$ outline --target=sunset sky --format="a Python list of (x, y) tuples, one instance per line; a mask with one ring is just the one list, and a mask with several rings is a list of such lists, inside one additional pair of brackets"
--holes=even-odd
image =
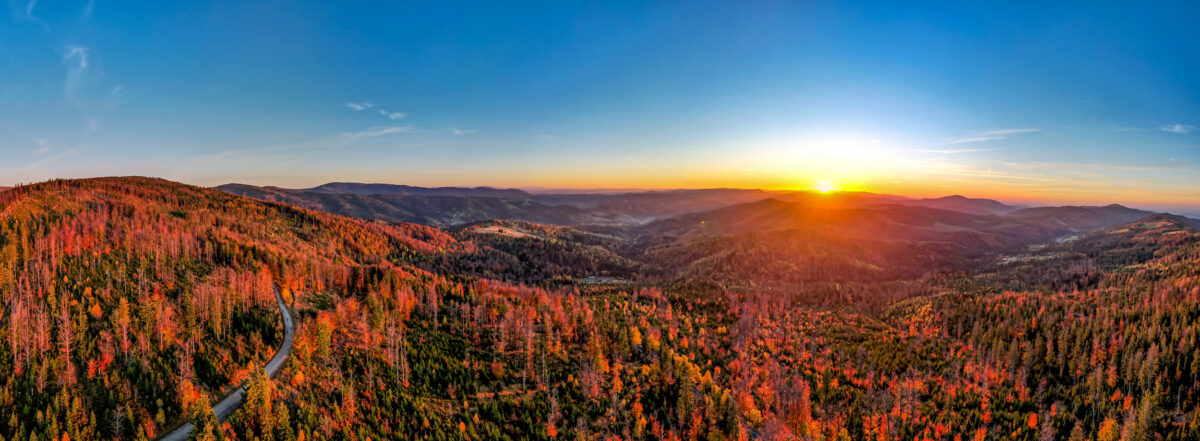
[(0, 184), (103, 175), (152, 175), (203, 186), (229, 182), (304, 188), (331, 181), (549, 188), (724, 188), (809, 189), (824, 179), (839, 189), (922, 196), (961, 194), (1025, 203), (1112, 203), (1200, 213), (1200, 2), (1130, 3), (1003, 2), (985, 6), (948, 2), (819, 5), (810, 2), (610, 3), (407, 2), (387, 5), (345, 2), (139, 2), (136, 10), (103, 1), (10, 0), (0, 39)]

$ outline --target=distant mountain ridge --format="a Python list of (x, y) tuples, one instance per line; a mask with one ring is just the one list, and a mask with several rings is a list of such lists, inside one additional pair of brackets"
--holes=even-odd
[(955, 246), (972, 254), (1019, 250), (1026, 245), (1046, 242), (1065, 237), (1146, 219), (1162, 218), (1183, 225), (1194, 225), (1200, 222), (1186, 217), (1162, 214), (1115, 205), (1100, 207), (1041, 207), (1037, 209), (1023, 209), (1004, 215), (972, 214), (922, 206), (890, 205), (876, 205), (868, 207), (825, 207), (773, 199), (759, 201), (662, 219), (624, 230), (630, 238), (652, 248), (688, 247), (692, 243), (710, 238), (789, 231), (804, 235), (817, 233), (837, 237), (890, 242), (939, 243)]
[(970, 198), (960, 195), (952, 195), (938, 198), (929, 198), (914, 200), (907, 200), (895, 201), (897, 205), (919, 206), (966, 213), (1001, 215), (1016, 211), (1025, 207), (1005, 204), (992, 199)]
[(1190, 228), (1200, 233), (1200, 219), (1190, 218), (1190, 217), (1166, 213), (1158, 213), (1135, 221), (1134, 224), (1154, 224), (1158, 226), (1168, 225), (1178, 229)]
[[(759, 209), (776, 204), (797, 204), (805, 207), (867, 210), (862, 214), (892, 213), (948, 221), (941, 229), (965, 219), (962, 215), (987, 217), (990, 224), (1003, 225), (1067, 232), (1082, 232), (1139, 219), (1155, 213), (1116, 205), (1103, 206), (1023, 207), (994, 200), (957, 195), (918, 199), (862, 192), (819, 193), (810, 191), (773, 191), (729, 188), (664, 190), (617, 193), (532, 193), (521, 189), (482, 187), (432, 187), (371, 183), (331, 182), (317, 187), (298, 189), (232, 184), (215, 187), (225, 192), (361, 218), (397, 222), (409, 222), (435, 226), (454, 226), (495, 219), (558, 225), (601, 225), (618, 226), (645, 225), (681, 216), (761, 202)], [(768, 222), (771, 214), (755, 211), (756, 219), (739, 219), (740, 223)], [(773, 216), (788, 216), (777, 212)]]
[(1107, 232), (1132, 231), (1143, 237), (1174, 234), (1200, 222), (1186, 217), (1143, 211), (1115, 205), (1102, 207), (1048, 207), (1003, 215), (964, 213), (929, 207), (893, 204), (862, 207), (824, 206), (773, 199), (765, 200), (657, 220), (644, 225), (628, 227), (623, 231), (639, 261), (655, 262), (689, 277), (710, 277), (732, 283), (747, 283), (755, 287), (787, 286), (824, 280), (903, 279), (942, 269), (972, 270), (985, 267), (999, 255), (1025, 252), (1032, 244), (1041, 246)]
[(230, 184), (216, 188), (223, 191), (262, 200), (285, 203), (311, 209), (325, 211), (352, 217), (393, 222), (406, 222), (438, 226), (456, 225), (491, 219), (512, 219), (559, 225), (569, 225), (585, 223), (591, 220), (581, 209), (567, 206), (552, 206), (527, 199), (511, 199), (492, 197), (437, 194), (406, 194), (402, 193), (372, 194), (335, 193)]
[(334, 182), (315, 187), (301, 190), (308, 192), (339, 194), (372, 195), (401, 195), (434, 196), (493, 197), (515, 199), (529, 199), (533, 194), (517, 189), (502, 189), (490, 187), (422, 187), (403, 185), (370, 183), (372, 184), (356, 183)]
[(655, 219), (768, 198), (770, 193), (758, 190), (722, 189), (700, 190), (675, 190), (612, 194), (534, 194), (515, 189), (444, 187), (434, 188), (384, 184), (331, 183), (308, 189), (287, 189), (276, 187), (260, 187), (242, 184), (227, 184), (215, 188), (222, 191), (264, 200), (280, 202), (354, 217), (441, 226), (459, 225), (486, 220), (499, 219), (559, 225), (604, 224), (610, 225), (644, 223)]
[(1050, 222), (1079, 231), (1093, 230), (1113, 225), (1131, 222), (1156, 214), (1155, 212), (1130, 208), (1116, 203), (1104, 206), (1080, 206), (1038, 207), (1021, 209), (1007, 214), (1007, 217)]

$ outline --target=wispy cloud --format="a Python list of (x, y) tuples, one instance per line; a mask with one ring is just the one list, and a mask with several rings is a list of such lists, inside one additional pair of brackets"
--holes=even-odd
[(119, 84), (112, 87), (99, 103), (101, 106), (97, 107), (105, 112), (112, 112), (121, 106), (132, 97), (138, 95), (143, 91), (135, 90), (131, 91), (122, 84)]
[(951, 142), (951, 144), (972, 143), (989, 141), (1003, 139), (1006, 137), (1002, 136), (976, 136), (974, 137), (961, 138)]
[(350, 133), (343, 133), (344, 136), (354, 138), (371, 137), (375, 137), (395, 134), (406, 133), (412, 130), (410, 127), (398, 126), (391, 126), (387, 127), (374, 127), (363, 131)]
[(925, 153), (948, 154), (958, 154), (989, 151), (993, 149), (974, 148), (972, 149), (916, 149), (913, 151)]
[(30, 21), (41, 25), (49, 33), (49, 25), (33, 14), (38, 2), (38, 0), (29, 0), (23, 5), (19, 4), (19, 0), (10, 0), (10, 7), (11, 17), (13, 21)]
[(67, 71), (64, 83), (64, 91), (68, 99), (74, 102), (77, 92), (86, 79), (90, 64), (89, 59), (90, 51), (87, 47), (75, 45), (67, 45), (64, 50), (64, 54), (61, 60), (66, 66)]
[(1015, 169), (1026, 170), (1038, 170), (1060, 172), (1094, 171), (1099, 173), (1115, 171), (1139, 171), (1154, 170), (1175, 169), (1186, 166), (1172, 159), (1165, 162), (1087, 162), (1052, 161), (1005, 162), (1001, 165)]
[(364, 110), (370, 108), (374, 106), (374, 104), (368, 100), (369, 101), (364, 101), (360, 103), (350, 102), (345, 103), (345, 106), (353, 110), (358, 111)]
[(398, 112), (390, 112), (383, 109), (379, 109), (380, 114), (387, 117), (392, 120), (396, 120), (401, 119), (406, 117), (407, 115), (406, 113)]
[(216, 153), (197, 155), (195, 155), (189, 158), (190, 161), (210, 161), (223, 159), (232, 156), (235, 152), (231, 150), (227, 150)]
[(86, 47), (75, 45), (68, 45), (65, 49), (65, 53), (62, 61), (67, 62), (73, 58), (77, 60), (78, 67), (84, 69), (88, 68), (88, 48)]
[(1187, 134), (1198, 129), (1196, 126), (1181, 124), (1174, 124), (1161, 127), (1161, 130), (1171, 133), (1180, 134)]
[(969, 137), (952, 140), (951, 144), (982, 142), (996, 140), (1004, 139), (1009, 135), (1038, 132), (1041, 130), (1037, 128), (1014, 128), (1010, 129), (1005, 129), (993, 130), (977, 133)]
[(1003, 136), (1012, 134), (1027, 133), (1038, 132), (1041, 130), (1037, 128), (1017, 128), (1013, 129), (1008, 129), (994, 130), (981, 133), (980, 135), (987, 136)]
[(454, 135), (459, 136), (457, 135), (462, 135), (469, 134), (477, 132), (477, 130), (463, 130), (456, 128), (452, 128), (451, 130)]
[(83, 20), (89, 20), (91, 19), (95, 4), (95, 0), (89, 0), (85, 6), (81, 14), (80, 19)]
[(25, 165), (23, 168), (27, 170), (34, 169), (53, 163), (62, 159), (78, 157), (78, 153), (84, 150), (84, 146), (80, 146), (70, 149), (61, 151), (56, 155), (44, 157), (41, 159)]
[(47, 140), (42, 138), (36, 138), (32, 140), (36, 145), (36, 146), (32, 153), (39, 156), (49, 152), (51, 148)]

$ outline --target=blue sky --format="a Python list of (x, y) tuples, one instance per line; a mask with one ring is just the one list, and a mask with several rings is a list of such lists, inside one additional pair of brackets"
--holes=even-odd
[(999, 4), (923, 2), (902, 5), (834, 2), (586, 3), (410, 2), (386, 5), (351, 2), (139, 2), (137, 8), (96, 1), (11, 0), (0, 38), (0, 183), (105, 175), (153, 175), (203, 186), (232, 182), (300, 187), (338, 180), (415, 184), (611, 188), (717, 187), (808, 188), (822, 178), (842, 188), (925, 196), (958, 193), (1023, 202), (1115, 203), (1169, 208), (1200, 206), (1200, 32), (1194, 31), (1197, 3), (1010, 2)]

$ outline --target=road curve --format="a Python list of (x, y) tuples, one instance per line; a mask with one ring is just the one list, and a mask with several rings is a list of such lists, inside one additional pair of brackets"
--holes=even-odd
[[(273, 284), (273, 286), (285, 329), (284, 340), (280, 348), (264, 368), (269, 377), (274, 377), (277, 372), (286, 362), (293, 345), (294, 333), (294, 322), (281, 295), (278, 286)], [(218, 420), (223, 422), (231, 416), (243, 403), (246, 390), (245, 386), (241, 386), (213, 406), (213, 410)], [(183, 424), (159, 439), (159, 441), (183, 441), (189, 439), (193, 425), (189, 422)]]

